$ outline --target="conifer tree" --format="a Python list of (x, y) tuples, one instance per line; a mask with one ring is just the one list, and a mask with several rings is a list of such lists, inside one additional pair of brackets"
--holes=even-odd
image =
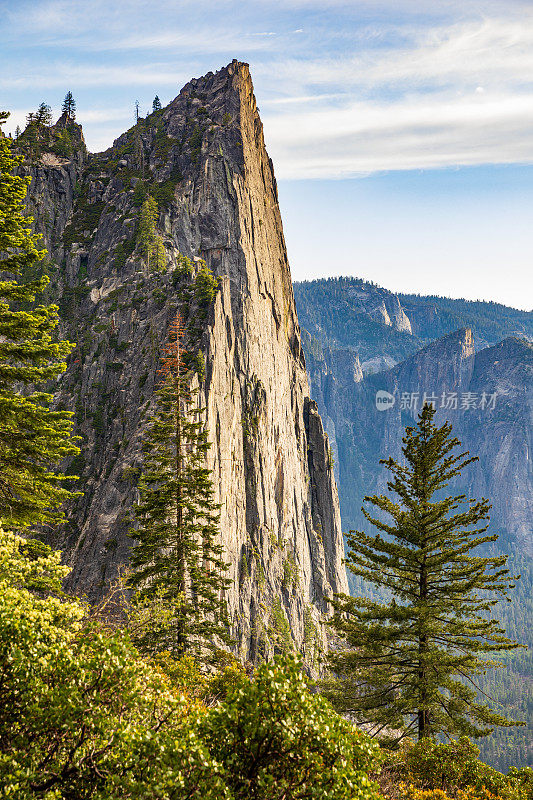
[(195, 393), (189, 386), (191, 376), (185, 367), (183, 343), (184, 327), (178, 312), (171, 326), (160, 369), (161, 381), (157, 394), (157, 409), (152, 418), (143, 447), (144, 463), (139, 487), (140, 501), (136, 509), (137, 527), (132, 533), (136, 540), (131, 559), (130, 586), (136, 590), (133, 607), (137, 621), (145, 619), (134, 638), (142, 649), (151, 653), (167, 650), (177, 657), (189, 652), (203, 657), (228, 640), (225, 602), (222, 596), (228, 582), (224, 575), (227, 566), (222, 562), (222, 548), (217, 544), (219, 512), (214, 502), (211, 474), (204, 464), (209, 445), (202, 414), (195, 401)]
[(71, 91), (69, 90), (66, 95), (63, 101), (62, 106), (62, 114), (66, 114), (70, 120), (74, 121), (76, 116), (76, 103)]
[(51, 108), (47, 103), (42, 102), (39, 106), (37, 112), (34, 117), (34, 120), (40, 124), (48, 126), (52, 125), (52, 115)]
[(159, 112), (162, 108), (162, 106), (159, 97), (156, 95), (153, 101), (152, 108), (152, 113)]
[[(70, 437), (72, 413), (48, 409), (53, 396), (35, 388), (64, 372), (66, 366), (64, 360), (74, 345), (65, 341), (53, 341), (52, 334), (58, 322), (57, 306), (34, 305), (35, 298), (43, 292), (49, 281), (47, 276), (38, 277), (41, 261), (47, 252), (39, 247), (39, 236), (31, 233), (31, 218), (24, 217), (24, 200), (29, 180), (12, 173), (22, 159), (13, 155), (9, 138), (0, 138), (0, 313), (0, 521), (7, 527), (19, 528), (38, 523), (55, 523), (63, 519), (58, 507), (73, 494), (61, 485), (66, 477), (56, 472), (53, 467), (67, 456), (79, 452)], [(8, 118), (6, 112), (0, 112), (0, 125)]]
[(141, 206), (138, 235), (138, 240), (142, 256), (146, 262), (148, 270), (160, 270), (164, 268), (166, 264), (166, 251), (161, 236), (157, 233), (156, 228), (158, 217), (158, 206), (156, 201), (153, 197), (148, 196)]
[(513, 586), (506, 564), (507, 556), (472, 556), (472, 549), (496, 541), (498, 535), (487, 535), (490, 505), (486, 499), (465, 501), (465, 495), (445, 496), (444, 487), (476, 458), (454, 452), (461, 442), (451, 436), (451, 425), (434, 426), (434, 408), (426, 403), (415, 427), (407, 427), (403, 443), (404, 466), (391, 459), (381, 461), (393, 475), (386, 486), (397, 498), (380, 495), (365, 498), (374, 508), (371, 512), (363, 508), (364, 517), (379, 531), (375, 535), (350, 531), (347, 566), (356, 575), (373, 584), (390, 602), (379, 602), (368, 598), (340, 596), (334, 601), (333, 627), (345, 640), (349, 648), (335, 652), (329, 660), (338, 680), (329, 686), (330, 696), (339, 709), (349, 712), (358, 721), (370, 724), (390, 745), (415, 732), (419, 738), (460, 735), (477, 736), (489, 734), (494, 727), (516, 725), (491, 709), (479, 694), (475, 678), (493, 665), (489, 654), (521, 646), (507, 638), (497, 619), (490, 616), (490, 610)]

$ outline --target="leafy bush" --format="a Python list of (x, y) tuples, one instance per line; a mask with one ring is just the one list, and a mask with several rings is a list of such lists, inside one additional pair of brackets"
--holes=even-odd
[(172, 178), (168, 180), (160, 183), (153, 183), (150, 190), (153, 198), (154, 198), (160, 207), (168, 208), (175, 200), (175, 193), (177, 180)]
[[(529, 800), (533, 786), (533, 771), (528, 769), (511, 771), (508, 777), (478, 759), (479, 749), (466, 736), (446, 744), (437, 742), (426, 737), (415, 744), (409, 743), (397, 754), (392, 756), (384, 771), (393, 787), (388, 787), (387, 796), (400, 800), (485, 800)], [(382, 785), (386, 782), (381, 778)]]
[(16, 535), (0, 531), (0, 742), (0, 797), (12, 800), (86, 798), (109, 800), (113, 798), (221, 800), (229, 797), (219, 770), (197, 733), (205, 710), (197, 703), (172, 690), (168, 680), (159, 670), (143, 661), (122, 633), (105, 633), (87, 619), (85, 607), (77, 601), (36, 595), (32, 589), (37, 577), (54, 589), (69, 570), (59, 564), (60, 555), (41, 545), (41, 551), (29, 559), (26, 542)]
[(376, 767), (379, 759), (379, 747), (364, 734), (337, 714), (324, 698), (310, 693), (298, 662), (290, 655), (258, 667), (253, 680), (238, 672), (234, 673), (234, 685), (223, 704), (211, 710), (204, 720), (204, 735), (212, 756), (223, 765), (227, 782), (235, 800), (282, 800), (349, 800), (378, 798), (377, 789), (367, 776), (369, 771)]
[(140, 208), (146, 199), (147, 195), (147, 190), (145, 185), (142, 180), (139, 179), (135, 184), (133, 193), (132, 202), (135, 207)]
[(188, 257), (178, 254), (176, 261), (176, 267), (172, 273), (172, 280), (174, 287), (185, 277), (191, 277), (194, 271), (194, 266), (192, 261)]
[(191, 150), (191, 161), (196, 164), (200, 155), (203, 138), (203, 134), (204, 128), (196, 125), (192, 134), (188, 140)]
[(128, 258), (132, 255), (135, 250), (136, 245), (135, 238), (130, 240), (125, 240), (117, 245), (114, 252), (114, 266), (117, 270), (121, 270), (124, 266)]
[(118, 800), (267, 800), (378, 800), (377, 791), (366, 774), (377, 765), (379, 748), (368, 737), (337, 715), (323, 698), (309, 693), (299, 664), (289, 657), (259, 668), (252, 680), (234, 658), (223, 653), (216, 676), (205, 675), (191, 657), (175, 660), (162, 653), (152, 663), (141, 657), (124, 631), (108, 629), (81, 602), (63, 596), (60, 585), (69, 570), (60, 564), (60, 554), (39, 542), (30, 542), (0, 529), (0, 797), (4, 800)]

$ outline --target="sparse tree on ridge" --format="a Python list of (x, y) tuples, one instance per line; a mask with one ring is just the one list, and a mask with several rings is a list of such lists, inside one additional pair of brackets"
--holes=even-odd
[(36, 114), (34, 119), (37, 123), (48, 126), (52, 125), (52, 112), (50, 106), (43, 101), (39, 106)]
[(514, 585), (505, 564), (508, 556), (486, 557), (470, 555), (473, 548), (493, 542), (499, 537), (487, 535), (489, 503), (486, 499), (466, 501), (464, 496), (444, 496), (444, 488), (468, 465), (477, 459), (466, 453), (454, 454), (460, 442), (451, 436), (451, 425), (434, 426), (434, 408), (426, 403), (415, 427), (407, 427), (403, 443), (404, 466), (391, 459), (381, 461), (392, 474), (387, 488), (396, 498), (380, 495), (365, 498), (375, 509), (374, 513), (362, 509), (367, 521), (378, 530), (376, 535), (352, 531), (349, 536), (348, 569), (392, 598), (388, 603), (361, 597), (337, 596), (333, 624), (349, 648), (331, 653), (330, 664), (338, 680), (331, 683), (328, 691), (338, 709), (350, 713), (357, 721), (370, 724), (374, 732), (392, 745), (415, 732), (419, 738), (462, 735), (483, 737), (495, 727), (522, 724), (507, 720), (479, 698), (476, 677), (492, 665), (491, 654), (521, 646), (507, 638), (496, 617), (491, 619), (490, 610)]
[(162, 106), (159, 97), (156, 95), (153, 101), (152, 108), (152, 113), (159, 112), (162, 108)]
[(66, 114), (70, 120), (74, 121), (76, 117), (76, 103), (71, 91), (69, 90), (65, 96), (62, 105), (62, 114)]

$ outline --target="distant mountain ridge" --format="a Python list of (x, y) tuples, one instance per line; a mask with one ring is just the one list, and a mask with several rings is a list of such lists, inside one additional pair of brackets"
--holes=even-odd
[(502, 306), (497, 303), (395, 293), (359, 278), (341, 277), (294, 283), (294, 290), (301, 327), (323, 344), (353, 348), (357, 352), (364, 372), (377, 372), (399, 362), (432, 341), (462, 328), (470, 328), (473, 333), (476, 350), (493, 345), (510, 336), (516, 336), (533, 341), (533, 313)]
[(398, 294), (398, 299), (410, 321), (414, 334), (423, 338), (438, 338), (461, 327), (469, 327), (474, 335), (476, 350), (482, 349), (510, 336), (521, 337), (533, 342), (533, 313), (505, 306), (496, 302), (446, 298), (446, 297), (405, 294)]

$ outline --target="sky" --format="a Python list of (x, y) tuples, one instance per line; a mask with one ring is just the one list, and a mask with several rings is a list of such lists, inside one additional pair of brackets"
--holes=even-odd
[(267, 147), (274, 163), (293, 279), (300, 280), (339, 274), (366, 278), (393, 290), (491, 300), (530, 310), (533, 305), (533, 1), (497, 0), (235, 0), (0, 0), (1, 36), (0, 107), (12, 112), (6, 129), (13, 131), (42, 100), (50, 104), (57, 115), (67, 89), (74, 93), (89, 150), (103, 150), (133, 122), (135, 100), (147, 112), (156, 93), (167, 104), (190, 78), (214, 71), (235, 58), (249, 63), (264, 126)]

